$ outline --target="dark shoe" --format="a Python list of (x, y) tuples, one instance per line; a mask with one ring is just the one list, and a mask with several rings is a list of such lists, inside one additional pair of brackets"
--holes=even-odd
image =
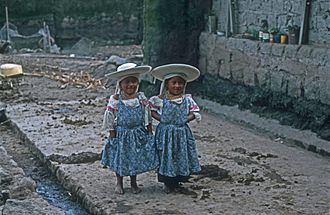
[(173, 188), (170, 187), (166, 185), (164, 185), (164, 189), (163, 187), (165, 193), (168, 194), (172, 192), (173, 192)]
[(137, 194), (143, 191), (138, 187), (137, 186), (135, 187), (131, 187), (132, 192), (133, 194)]

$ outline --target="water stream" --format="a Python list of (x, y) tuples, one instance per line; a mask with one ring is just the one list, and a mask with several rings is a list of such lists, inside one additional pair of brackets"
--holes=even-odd
[(36, 191), (41, 196), (52, 205), (59, 208), (63, 209), (66, 213), (66, 215), (90, 215), (80, 204), (73, 195), (64, 189), (62, 185), (58, 182), (56, 178), (47, 168), (42, 162), (31, 153), (26, 145), (10, 130), (9, 126), (1, 125), (0, 128), (0, 137), (6, 139), (6, 141), (1, 141), (3, 142), (3, 146), (16, 162), (24, 171), (26, 175), (31, 177), (37, 184)]

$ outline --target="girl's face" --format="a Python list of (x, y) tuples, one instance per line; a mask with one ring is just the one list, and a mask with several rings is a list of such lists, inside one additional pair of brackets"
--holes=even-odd
[(176, 96), (182, 94), (184, 90), (185, 84), (186, 83), (184, 79), (178, 76), (176, 76), (167, 80), (167, 82), (166, 86), (169, 93)]
[(120, 81), (119, 85), (121, 90), (127, 95), (134, 95), (132, 94), (136, 93), (138, 85), (139, 85), (139, 80), (135, 77), (131, 76), (126, 78), (121, 81)]

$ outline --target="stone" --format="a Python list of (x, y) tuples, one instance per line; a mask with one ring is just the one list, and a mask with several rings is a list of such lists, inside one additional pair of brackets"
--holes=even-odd
[(110, 58), (105, 61), (108, 65), (109, 64), (122, 65), (122, 64), (127, 63), (127, 59), (125, 58), (120, 57), (116, 55), (113, 55), (109, 57)]
[(35, 192), (36, 187), (36, 183), (31, 178), (25, 177), (24, 177), (16, 183), (14, 187), (10, 189), (11, 194), (11, 198), (21, 199), (25, 199), (28, 196)]

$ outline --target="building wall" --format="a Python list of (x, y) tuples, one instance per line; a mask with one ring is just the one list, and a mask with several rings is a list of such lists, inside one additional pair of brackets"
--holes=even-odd
[[(280, 28), (281, 32), (285, 32), (286, 27), (291, 24), (301, 26), (305, 1), (306, 0), (232, 0), (233, 4), (234, 26), (236, 33), (250, 32), (259, 30), (261, 22), (263, 19), (267, 20), (270, 28), (275, 27)], [(309, 29), (308, 27), (309, 44), (330, 44), (330, 0), (311, 0), (311, 7), (309, 19)], [(213, 11), (218, 19), (218, 31), (225, 31), (227, 19), (228, 1), (218, 0), (213, 0)]]

